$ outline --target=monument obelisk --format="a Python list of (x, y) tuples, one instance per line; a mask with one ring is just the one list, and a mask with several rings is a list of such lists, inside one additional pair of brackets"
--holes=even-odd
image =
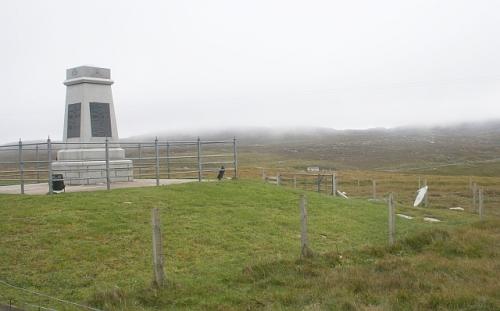
[(110, 181), (133, 181), (133, 168), (132, 161), (125, 159), (125, 152), (118, 144), (118, 133), (111, 87), (112, 83), (110, 69), (87, 66), (81, 66), (66, 70), (66, 99), (63, 141), (69, 143), (64, 150), (60, 150), (57, 155), (57, 160), (52, 166), (54, 173), (59, 172), (63, 174), (65, 183), (72, 185), (106, 183), (106, 151), (103, 144), (108, 140), (110, 147), (108, 148)]

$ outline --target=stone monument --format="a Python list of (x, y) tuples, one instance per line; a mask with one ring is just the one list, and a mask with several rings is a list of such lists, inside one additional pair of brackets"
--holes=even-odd
[(125, 159), (125, 151), (118, 145), (118, 134), (111, 88), (112, 82), (110, 74), (110, 69), (86, 66), (81, 66), (66, 70), (66, 98), (64, 132), (63, 141), (72, 144), (65, 145), (65, 149), (58, 151), (57, 156), (57, 161), (52, 164), (53, 173), (63, 173), (65, 183), (71, 185), (106, 183), (106, 153), (105, 144), (108, 139), (109, 175), (110, 181), (133, 181), (133, 165), (131, 160)]

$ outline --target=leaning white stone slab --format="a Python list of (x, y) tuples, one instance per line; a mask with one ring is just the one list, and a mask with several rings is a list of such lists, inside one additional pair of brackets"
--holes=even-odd
[(414, 217), (402, 214), (395, 214), (398, 216), (402, 218), (409, 219), (413, 219)]
[(346, 199), (348, 199), (348, 197), (345, 192), (340, 192), (342, 191), (337, 190), (337, 194), (342, 197)]
[(417, 195), (416, 198), (414, 202), (414, 207), (416, 207), (422, 203), (426, 195), (428, 190), (428, 186), (425, 186), (421, 188), (417, 191)]
[(429, 217), (424, 217), (423, 220), (429, 222), (441, 222), (441, 220), (435, 218)]

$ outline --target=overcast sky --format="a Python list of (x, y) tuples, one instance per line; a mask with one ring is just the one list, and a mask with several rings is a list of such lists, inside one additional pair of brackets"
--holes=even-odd
[(0, 142), (48, 137), (62, 139), (65, 98), (65, 69), (81, 65), (92, 65), (111, 68), (115, 106), (120, 137), (126, 137), (157, 131), (196, 128), (224, 128), (238, 126), (318, 126), (342, 129), (427, 124), (500, 118), (500, 0), (356, 1), (227, 0), (111, 1), (39, 1), (5, 0), (0, 3)]

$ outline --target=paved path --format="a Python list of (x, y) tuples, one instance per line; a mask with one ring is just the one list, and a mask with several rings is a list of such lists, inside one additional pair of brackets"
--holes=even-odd
[(17, 308), (13, 306), (12, 307), (8, 305), (6, 305), (0, 304), (0, 311), (24, 311), (21, 309)]
[[(115, 182), (111, 184), (111, 189), (128, 188), (141, 187), (156, 186), (156, 179), (137, 179), (131, 182)], [(44, 195), (48, 193), (48, 183), (38, 183), (36, 184), (25, 184), (25, 194), (32, 195)], [(96, 185), (66, 186), (66, 192), (78, 192), (93, 191), (106, 190), (106, 184), (98, 184)], [(166, 185), (179, 184), (193, 182), (197, 182), (197, 179), (160, 179), (160, 185)], [(0, 186), (0, 194), (20, 194), (20, 185), (11, 185), (9, 186)]]

